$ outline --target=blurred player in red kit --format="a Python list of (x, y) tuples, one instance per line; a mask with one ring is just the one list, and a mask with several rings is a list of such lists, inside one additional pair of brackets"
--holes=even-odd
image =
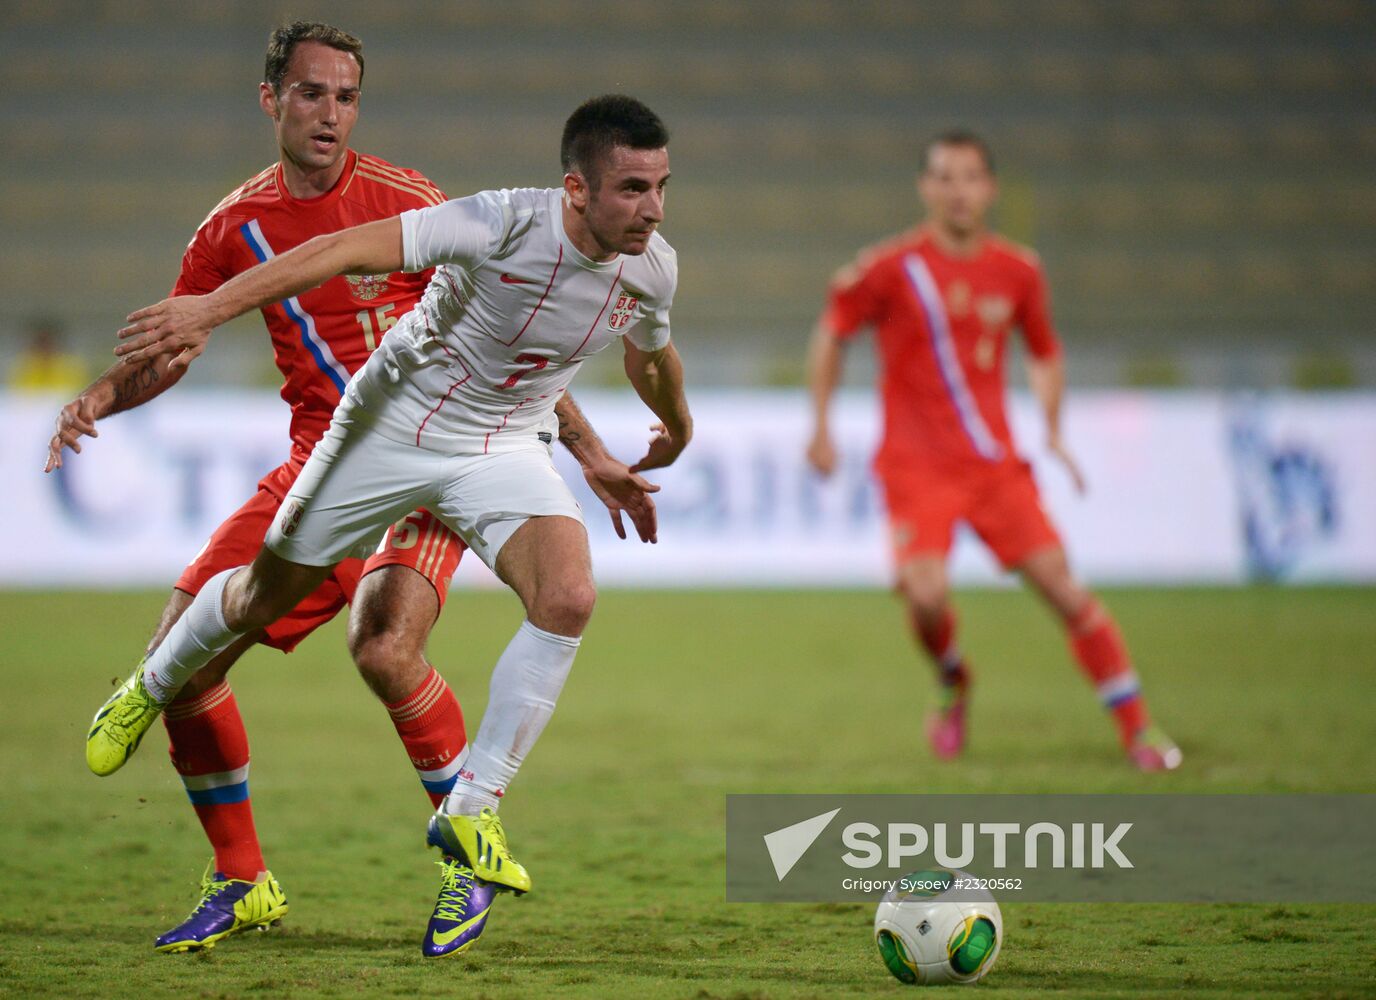
[[(188, 919), (157, 939), (158, 951), (176, 952), (210, 947), (226, 936), (272, 923), (287, 911), (286, 897), (263, 861), (248, 794), (248, 737), (225, 674), (243, 653), (257, 642), (287, 652), (351, 602), (348, 643), (359, 672), (386, 708), (432, 805), (440, 803), (454, 782), (467, 738), (460, 706), (446, 682), (425, 657), (425, 643), (442, 606), (465, 543), (423, 509), (394, 524), (370, 559), (347, 559), (291, 612), (267, 627), (244, 636), (197, 673), (163, 712), (172, 758), (214, 852), (213, 875), (205, 878), (202, 901)], [(244, 270), (320, 235), (445, 202), (445, 195), (421, 174), (348, 148), (359, 107), (363, 70), (362, 45), (356, 38), (327, 24), (300, 21), (272, 32), (258, 102), (274, 124), (280, 160), (236, 188), (204, 219), (185, 253), (173, 295), (206, 294)], [(178, 580), (147, 649), (156, 649), (208, 579), (253, 557), (292, 484), (329, 424), (345, 386), (392, 326), (418, 302), (433, 272), (341, 276), (262, 311), (284, 383), (280, 394), (291, 407), (290, 458), (262, 479), (257, 493), (222, 524)], [(61, 466), (64, 446), (79, 452), (81, 435), (96, 436), (95, 420), (141, 405), (177, 383), (194, 353), (173, 360), (163, 357), (131, 366), (118, 363), (62, 410), (50, 445), (47, 472)], [(589, 484), (607, 502), (619, 531), (623, 508), (647, 542), (653, 535), (653, 505), (635, 483), (646, 484), (606, 453), (570, 398), (559, 401), (559, 435), (584, 465)], [(470, 869), (448, 856), (442, 863), (459, 933), (423, 945), (427, 956), (461, 952), (481, 935), (492, 891), (474, 883)], [(135, 738), (116, 756), (87, 761), (97, 774), (111, 774), (138, 748)]]
[(972, 673), (957, 644), (946, 564), (956, 521), (966, 522), (1006, 569), (1017, 571), (1061, 618), (1074, 656), (1114, 719), (1130, 761), (1145, 771), (1174, 769), (1182, 758), (1177, 746), (1152, 723), (1123, 638), (1108, 609), (1073, 577), (1059, 536), (1043, 509), (1029, 465), (1015, 451), (1004, 408), (1004, 361), (1008, 332), (1016, 326), (1027, 346), (1029, 378), (1046, 420), (1047, 445), (1083, 493), (1084, 478), (1061, 437), (1060, 412), (1065, 379), (1060, 345), (1051, 324), (1045, 282), (1036, 256), (988, 231), (986, 217), (998, 194), (992, 155), (982, 138), (960, 129), (940, 135), (926, 146), (918, 187), (927, 215), (923, 225), (868, 250), (835, 277), (810, 347), (809, 372), (815, 422), (807, 459), (820, 474), (830, 475), (838, 459), (828, 422), (829, 404), (841, 375), (844, 343), (868, 326), (877, 331), (884, 416), (883, 439), (873, 462), (888, 513), (898, 580), (916, 638), (937, 666), (943, 701), (928, 723), (928, 736), (937, 757), (951, 758), (963, 751)]

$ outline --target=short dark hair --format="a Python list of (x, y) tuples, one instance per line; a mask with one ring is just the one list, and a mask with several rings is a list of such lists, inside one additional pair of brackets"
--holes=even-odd
[(991, 175), (996, 172), (993, 153), (987, 141), (977, 133), (965, 128), (952, 128), (939, 133), (930, 138), (924, 146), (921, 155), (921, 172), (926, 173), (930, 166), (931, 154), (936, 147), (947, 146), (974, 148), (979, 152), (986, 168)]
[(288, 25), (276, 28), (269, 36), (264, 77), (275, 93), (279, 93), (292, 53), (298, 44), (308, 41), (315, 41), (352, 55), (358, 63), (360, 87), (362, 82), (364, 68), (363, 45), (358, 38), (338, 28), (320, 22), (296, 21)]
[(619, 94), (609, 94), (590, 99), (578, 107), (566, 121), (562, 135), (560, 151), (561, 163), (565, 172), (577, 171), (583, 174), (591, 187), (596, 188), (598, 171), (602, 160), (613, 147), (621, 146), (642, 150), (665, 148), (669, 141), (669, 132), (660, 118), (645, 104), (634, 98)]

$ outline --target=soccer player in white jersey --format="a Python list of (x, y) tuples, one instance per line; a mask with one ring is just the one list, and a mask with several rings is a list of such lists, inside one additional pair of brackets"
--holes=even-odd
[(329, 429), (293, 486), (252, 565), (226, 571), (208, 582), (160, 647), (135, 672), (126, 689), (162, 704), (206, 661), (247, 631), (277, 618), (347, 555), (375, 545), (382, 531), (404, 513), (423, 505), (456, 531), (521, 599), (528, 615), (493, 669), (489, 704), (451, 792), (429, 824), (430, 843), (466, 858), (480, 880), (521, 893), (531, 889), (530, 875), (511, 855), (497, 811), (500, 798), (551, 716), (596, 598), (587, 539), (578, 505), (552, 465), (553, 407), (584, 359), (620, 339), (628, 379), (664, 427), (644, 464), (669, 464), (693, 433), (679, 358), (669, 338), (669, 311), (678, 276), (674, 251), (658, 233), (669, 170), (667, 129), (652, 111), (634, 98), (609, 94), (586, 102), (566, 121), (561, 144), (563, 188), (490, 191), (311, 240), (230, 280), (206, 296), (181, 296), (132, 313), (117, 352), (134, 363), (170, 353), (183, 366), (201, 353), (213, 328), (251, 309), (300, 293), (337, 274), (437, 270), (419, 305), (399, 322), (350, 383)]

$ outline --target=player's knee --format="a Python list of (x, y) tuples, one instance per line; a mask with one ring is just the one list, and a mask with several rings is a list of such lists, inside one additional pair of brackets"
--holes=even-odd
[(921, 621), (936, 621), (945, 615), (949, 601), (949, 590), (942, 581), (911, 580), (905, 581), (901, 589), (904, 598), (912, 614)]
[(537, 594), (532, 616), (533, 623), (547, 630), (566, 635), (580, 635), (591, 617), (596, 600), (596, 586), (589, 577), (580, 580), (564, 581), (554, 586), (543, 588)]
[(362, 633), (351, 630), (349, 636), (349, 650), (358, 671), (370, 688), (386, 697), (400, 687), (404, 687), (424, 664), (422, 652), (411, 638), (399, 632), (385, 630)]

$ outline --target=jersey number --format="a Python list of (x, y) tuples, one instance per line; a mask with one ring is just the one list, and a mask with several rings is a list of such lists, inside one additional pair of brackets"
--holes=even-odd
[(363, 330), (365, 345), (370, 352), (376, 349), (378, 342), (384, 334), (396, 324), (398, 317), (390, 312), (396, 308), (399, 303), (391, 303), (387, 305), (364, 309), (358, 312), (356, 316)]
[(390, 544), (389, 548), (403, 550), (413, 547), (418, 540), (425, 514), (416, 510), (399, 521), (393, 526)]
[(542, 370), (547, 366), (549, 359), (538, 355), (526, 353), (516, 355), (515, 363), (530, 366), (512, 373), (502, 385), (502, 389), (509, 389), (515, 386), (521, 378), (528, 374)]

